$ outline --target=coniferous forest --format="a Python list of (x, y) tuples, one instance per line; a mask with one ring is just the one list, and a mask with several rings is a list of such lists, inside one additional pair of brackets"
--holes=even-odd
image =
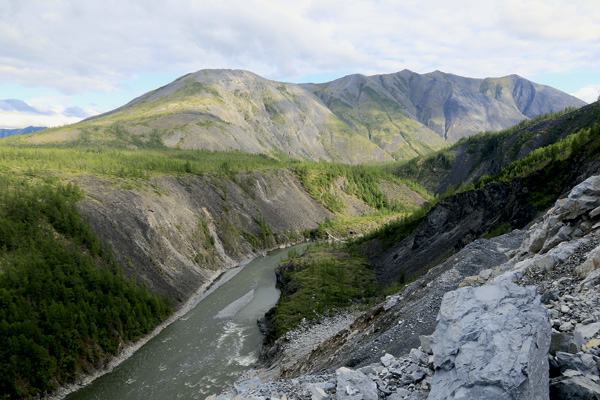
[(83, 195), (77, 186), (69, 184), (60, 184), (53, 178), (18, 177), (13, 174), (0, 173), (0, 385), (4, 398), (18, 398), (35, 395), (56, 388), (59, 384), (71, 381), (78, 372), (89, 370), (115, 353), (125, 341), (135, 339), (147, 332), (171, 312), (170, 302), (149, 293), (146, 288), (123, 276), (112, 259), (110, 249), (99, 242), (87, 223), (78, 213), (75, 203)]

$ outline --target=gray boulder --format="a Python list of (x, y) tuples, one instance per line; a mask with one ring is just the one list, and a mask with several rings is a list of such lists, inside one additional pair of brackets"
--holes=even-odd
[(551, 355), (555, 355), (558, 352), (565, 352), (574, 354), (580, 351), (581, 347), (584, 343), (584, 340), (582, 336), (579, 332), (563, 332), (553, 331), (551, 336), (551, 340), (549, 352)]
[(235, 384), (234, 387), (236, 393), (239, 394), (243, 394), (247, 392), (251, 389), (259, 387), (261, 383), (260, 379), (257, 377), (253, 377), (253, 378)]
[(329, 396), (326, 391), (322, 388), (314, 384), (310, 384), (308, 388), (312, 394), (311, 399), (314, 400), (324, 400), (329, 398)]
[(595, 323), (586, 324), (580, 323), (582, 324), (577, 324), (575, 328), (575, 332), (580, 333), (586, 341), (595, 337), (600, 333), (600, 322), (593, 322)]
[(343, 367), (336, 370), (337, 387), (336, 388), (336, 398), (339, 400), (377, 400), (378, 398), (377, 385), (367, 376), (363, 372), (353, 370)]
[(600, 400), (600, 386), (595, 382), (586, 376), (580, 375), (581, 376), (564, 377), (553, 379), (550, 384), (550, 400), (568, 399), (570, 400), (581, 399), (591, 400), (593, 399)]
[(587, 368), (579, 355), (563, 352), (556, 352), (556, 359), (558, 363), (561, 372), (565, 373), (564, 372), (568, 370), (572, 370), (576, 371), (585, 372)]
[(434, 365), (436, 369), (429, 400), (446, 399), (548, 399), (548, 353), (551, 331), (548, 312), (542, 305), (534, 287), (524, 287), (509, 283), (494, 286), (466, 287), (448, 293), (444, 296), (438, 317), (438, 324), (433, 337)]

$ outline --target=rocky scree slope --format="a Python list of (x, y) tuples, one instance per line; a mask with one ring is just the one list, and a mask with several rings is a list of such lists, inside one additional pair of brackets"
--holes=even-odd
[(401, 275), (409, 276), (420, 274), (424, 269), (437, 265), (452, 254), (477, 238), (487, 235), (500, 225), (504, 224), (509, 230), (522, 228), (535, 217), (538, 210), (530, 204), (527, 194), (523, 189), (531, 181), (539, 179), (538, 173), (526, 179), (517, 179), (510, 182), (495, 182), (485, 186), (479, 190), (473, 190), (460, 193), (436, 204), (425, 217), (422, 223), (406, 238), (383, 252), (376, 243), (368, 243), (366, 249), (370, 260), (377, 272), (377, 280), (382, 283), (400, 279)]
[(437, 72), (421, 75), (406, 70), (395, 74), (368, 77), (353, 75), (328, 83), (300, 85), (271, 81), (247, 71), (237, 70), (203, 70), (181, 77), (167, 85), (145, 94), (112, 111), (64, 128), (51, 129), (41, 134), (30, 136), (28, 142), (41, 143), (69, 141), (104, 144), (124, 139), (118, 135), (134, 135), (145, 140), (156, 134), (168, 147), (275, 154), (281, 157), (354, 163), (405, 159), (436, 150), (463, 137), (482, 131), (508, 128), (521, 120), (570, 107), (581, 107), (584, 102), (552, 88), (535, 84), (517, 76), (501, 78), (473, 79)]
[[(600, 176), (592, 176), (573, 189), (567, 197), (561, 199), (536, 223), (523, 231), (518, 231), (489, 240), (480, 239), (470, 244), (440, 265), (433, 268), (424, 276), (360, 317), (346, 329), (328, 338), (294, 366), (281, 374), (288, 379), (264, 383), (257, 377), (238, 383), (229, 392), (214, 398), (328, 399), (449, 399), (483, 398), (490, 399), (547, 399), (598, 398), (600, 394), (600, 268)], [(394, 348), (395, 343), (407, 341), (414, 345)], [(303, 341), (302, 336), (290, 335), (297, 341)], [(362, 352), (367, 357), (354, 357)]]
[(89, 219), (92, 228), (100, 239), (109, 243), (126, 275), (145, 283), (152, 292), (167, 295), (174, 299), (187, 299), (204, 284), (213, 280), (222, 270), (232, 267), (242, 260), (257, 256), (267, 249), (304, 239), (300, 232), (307, 229), (314, 229), (327, 218), (333, 218), (332, 214), (308, 194), (292, 172), (286, 169), (237, 173), (235, 182), (229, 177), (214, 175), (155, 178), (138, 188), (123, 188), (110, 181), (95, 177), (78, 177), (77, 182), (88, 196), (78, 204), (79, 211)]

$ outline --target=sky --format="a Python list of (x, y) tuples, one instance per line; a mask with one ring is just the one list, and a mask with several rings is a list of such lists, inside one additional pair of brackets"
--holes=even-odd
[(597, 0), (401, 0), (168, 0), (0, 0), (0, 128), (19, 128), (27, 126), (53, 126), (73, 123), (85, 117), (114, 109), (142, 94), (164, 85), (187, 73), (209, 68), (245, 69), (272, 80), (290, 82), (324, 82), (355, 73), (370, 75), (395, 72), (405, 69), (424, 74), (436, 70), (475, 78), (496, 77), (517, 74), (538, 83), (551, 86), (592, 103), (600, 94), (600, 6)]

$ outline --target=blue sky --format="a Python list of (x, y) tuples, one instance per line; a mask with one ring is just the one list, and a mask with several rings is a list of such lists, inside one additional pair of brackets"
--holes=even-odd
[(76, 122), (81, 117), (111, 110), (146, 92), (166, 84), (184, 74), (206, 68), (229, 68), (249, 70), (269, 79), (291, 82), (323, 82), (352, 73), (372, 74), (396, 72), (406, 68), (421, 73), (437, 70), (477, 78), (504, 76), (515, 73), (535, 82), (552, 86), (590, 102), (600, 96), (600, 8), (595, 0), (528, 0), (448, 1), (430, 0), (297, 0), (293, 1), (225, 0), (214, 2), (191, 0), (0, 0), (0, 99), (21, 99), (40, 112), (34, 113), (4, 107), (0, 109), (0, 127), (23, 127), (29, 125), (58, 125)]

